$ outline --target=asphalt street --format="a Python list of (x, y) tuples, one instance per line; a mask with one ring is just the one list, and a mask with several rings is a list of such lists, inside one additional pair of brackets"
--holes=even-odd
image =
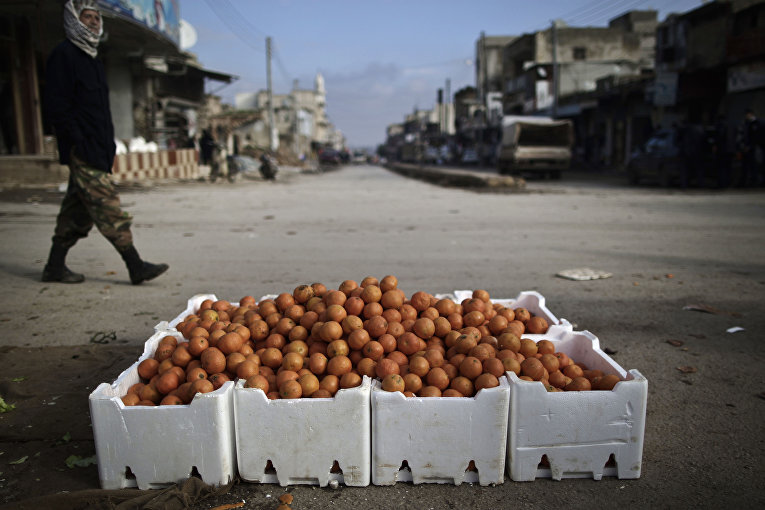
[[(558, 181), (528, 181), (524, 189), (486, 190), (438, 186), (373, 166), (347, 166), (331, 172), (309, 173), (284, 168), (274, 183), (245, 177), (234, 183), (179, 182), (122, 191), (123, 206), (134, 216), (134, 238), (139, 252), (149, 261), (170, 263), (168, 274), (139, 286), (131, 286), (124, 265), (115, 250), (95, 231), (71, 250), (66, 264), (87, 277), (82, 285), (40, 283), (61, 194), (57, 187), (0, 193), (0, 363), (14, 367), (24, 352), (91, 348), (120, 350), (121, 360), (137, 359), (156, 322), (176, 317), (195, 294), (212, 293), (227, 300), (291, 291), (298, 285), (319, 282), (336, 288), (343, 280), (394, 274), (407, 295), (419, 290), (444, 294), (459, 289), (487, 289), (492, 298), (511, 298), (526, 290), (540, 291), (552, 313), (595, 335), (624, 369), (637, 368), (650, 382), (641, 478), (636, 480), (586, 479), (511, 481), (495, 486), (400, 483), (392, 487), (326, 488), (238, 483), (227, 493), (191, 506), (198, 510), (245, 501), (243, 508), (276, 508), (278, 496), (288, 491), (294, 496), (293, 508), (537, 508), (541, 507), (700, 508), (762, 508), (765, 504), (765, 371), (761, 370), (765, 357), (765, 192), (761, 190), (677, 190), (626, 186), (626, 179), (611, 175), (577, 174)], [(19, 436), (5, 430), (0, 452), (0, 493), (9, 504), (36, 495), (100, 487), (95, 466), (81, 468), (71, 484), (52, 474), (43, 486), (32, 455), (23, 465), (4, 465), (20, 456)], [(118, 363), (75, 373), (41, 370), (77, 387), (86, 412), (88, 394), (99, 382), (109, 382), (128, 366)], [(585, 267), (613, 274), (609, 279), (573, 281), (556, 276), (562, 270)], [(34, 406), (37, 419), (65, 410), (19, 397), (15, 414)], [(1, 375), (0, 396), (25, 375), (19, 367)], [(86, 429), (78, 435), (81, 454), (94, 451)], [(92, 380), (91, 372), (111, 380)]]

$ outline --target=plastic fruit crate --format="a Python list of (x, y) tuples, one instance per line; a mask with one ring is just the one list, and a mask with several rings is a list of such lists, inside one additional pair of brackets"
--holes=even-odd
[(100, 483), (103, 489), (134, 487), (141, 489), (157, 488), (177, 483), (197, 473), (205, 483), (212, 485), (225, 485), (235, 477), (236, 463), (234, 441), (233, 382), (228, 382), (214, 392), (196, 395), (189, 405), (157, 406), (125, 406), (121, 400), (130, 386), (140, 381), (137, 369), (139, 363), (153, 354), (160, 339), (167, 335), (173, 335), (180, 339), (181, 335), (173, 330), (156, 331), (145, 343), (143, 355), (111, 384), (101, 383), (88, 397), (96, 450)]
[[(403, 480), (415, 483), (450, 483), (458, 485), (464, 482), (486, 485), (504, 483), (504, 478), (510, 386), (504, 377), (500, 377), (500, 386), (481, 390), (473, 397), (405, 397), (401, 392), (389, 392), (382, 390), (379, 381), (373, 381), (371, 396), (372, 412), (372, 483), (376, 485), (391, 485)], [(472, 460), (477, 471), (468, 470)]]
[(558, 338), (549, 337), (556, 347), (556, 351), (564, 352), (576, 362), (585, 363), (589, 369), (600, 369), (605, 373), (616, 374), (622, 379), (611, 391), (547, 392), (542, 383), (521, 380), (512, 372), (506, 373), (510, 386), (510, 409), (507, 442), (507, 473), (513, 481), (532, 481), (537, 478), (592, 478), (599, 481), (603, 476), (614, 476), (625, 479), (640, 478), (647, 400), (647, 380), (636, 370), (626, 371), (600, 349), (598, 337), (587, 331), (566, 333)]
[(365, 375), (359, 387), (338, 390), (333, 398), (310, 398), (269, 400), (262, 390), (244, 387), (244, 381), (237, 381), (233, 395), (236, 425), (235, 432), (239, 475), (248, 482), (277, 483), (281, 485), (308, 484), (326, 486), (332, 481), (350, 486), (367, 486), (370, 482), (370, 445), (371, 437), (370, 414), (370, 395), (371, 379)]

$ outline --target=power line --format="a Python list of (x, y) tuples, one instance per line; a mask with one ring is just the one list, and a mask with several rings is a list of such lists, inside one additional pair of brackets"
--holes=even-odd
[[(262, 46), (250, 38), (251, 30), (260, 31), (245, 21), (242, 25), (243, 16), (226, 0), (206, 0), (207, 4), (219, 19), (228, 27), (229, 31), (244, 43), (254, 49), (259, 50), (263, 50)], [(230, 13), (233, 9), (234, 14)], [(225, 11), (227, 6), (228, 12)]]
[(276, 60), (277, 66), (282, 74), (289, 86), (292, 80), (291, 73), (288, 72), (281, 58), (279, 48), (274, 45), (272, 47), (272, 54), (275, 60)]
[(598, 15), (605, 10), (611, 10), (614, 6), (613, 2), (603, 2), (602, 0), (588, 5), (588, 7), (573, 11), (562, 16), (559, 18), (571, 23), (576, 23), (571, 20), (575, 20), (592, 16), (593, 14)]
[(568, 20), (572, 24), (584, 24), (598, 20), (605, 19), (611, 19), (624, 12), (629, 11), (650, 0), (621, 0), (616, 2), (610, 3), (606, 6), (590, 13), (572, 17)]
[(229, 12), (232, 12), (236, 21), (248, 32), (253, 32), (251, 31), (259, 32), (263, 37), (267, 34), (251, 23), (249, 21), (236, 7), (231, 4), (230, 0), (218, 0), (227, 6)]
[(567, 19), (572, 16), (586, 12), (588, 12), (594, 8), (600, 8), (604, 0), (593, 0), (578, 8), (563, 14), (560, 16), (560, 19)]

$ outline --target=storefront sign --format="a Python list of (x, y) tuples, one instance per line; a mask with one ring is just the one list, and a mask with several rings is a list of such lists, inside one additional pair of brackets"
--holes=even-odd
[(540, 80), (536, 82), (536, 109), (542, 109), (547, 108), (552, 106), (553, 102), (553, 96), (551, 92), (550, 82), (545, 80)]
[(663, 73), (659, 72), (656, 76), (654, 84), (654, 105), (659, 106), (671, 106), (675, 105), (677, 96), (677, 89), (678, 77), (677, 73)]
[(129, 18), (165, 36), (178, 46), (180, 42), (180, 12), (178, 0), (99, 0), (99, 4), (105, 9), (120, 16)]
[(765, 65), (759, 64), (746, 65), (729, 68), (727, 79), (727, 92), (736, 92), (765, 87)]

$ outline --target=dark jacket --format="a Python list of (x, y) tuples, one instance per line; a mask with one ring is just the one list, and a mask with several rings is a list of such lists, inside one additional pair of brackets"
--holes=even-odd
[(206, 165), (212, 163), (213, 154), (216, 147), (216, 143), (210, 132), (208, 130), (204, 130), (201, 138), (200, 139), (200, 144), (201, 162)]
[(46, 115), (56, 132), (60, 163), (69, 165), (72, 146), (76, 155), (90, 165), (105, 172), (111, 172), (116, 148), (114, 140), (114, 131), (109, 103), (109, 94), (103, 64), (97, 59), (91, 57), (68, 40), (64, 40), (54, 48), (47, 60), (44, 105)]

